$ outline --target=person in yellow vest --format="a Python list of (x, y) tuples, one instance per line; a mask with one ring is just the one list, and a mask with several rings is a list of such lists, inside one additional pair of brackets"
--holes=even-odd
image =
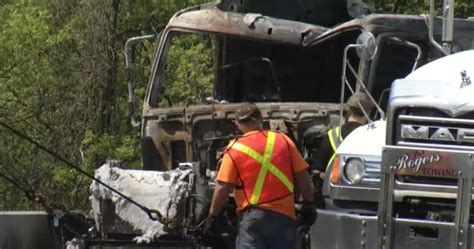
[[(212, 231), (216, 219), (232, 190), (237, 207), (236, 211), (239, 218), (239, 225), (236, 243), (236, 249), (260, 248), (283, 249), (295, 248), (296, 243), (296, 225), (303, 225), (310, 227), (316, 220), (316, 209), (313, 203), (313, 195), (309, 175), (307, 170), (308, 165), (291, 139), (284, 134), (263, 129), (262, 113), (254, 103), (243, 103), (236, 109), (236, 123), (238, 128), (244, 135), (230, 142), (223, 157), (216, 179), (216, 183), (209, 215), (205, 222), (205, 228)], [(297, 222), (295, 213), (294, 192), (296, 187), (303, 197), (303, 205)]]
[(368, 121), (361, 108), (369, 115), (371, 114), (375, 106), (367, 94), (361, 92), (357, 92), (350, 97), (345, 104), (346, 114), (345, 123), (328, 131), (317, 152), (312, 168), (322, 172), (320, 176), (324, 180), (324, 173), (333, 160), (337, 149), (345, 137), (346, 137), (354, 130), (358, 127), (367, 123)]

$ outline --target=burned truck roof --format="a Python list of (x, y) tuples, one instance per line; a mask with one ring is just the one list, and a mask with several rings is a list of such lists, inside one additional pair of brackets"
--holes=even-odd
[[(211, 32), (250, 38), (291, 44), (305, 46), (313, 46), (330, 39), (344, 32), (359, 30), (364, 30), (376, 33), (389, 32), (404, 34), (409, 34), (414, 37), (425, 38), (428, 32), (428, 17), (423, 15), (379, 14), (371, 14), (343, 22), (330, 27), (297, 21), (276, 18), (255, 13), (249, 13), (249, 14), (223, 11), (219, 9), (212, 3), (205, 8), (190, 8), (178, 13), (169, 21), (168, 28), (175, 29), (185, 29), (204, 32)], [(462, 19), (455, 19), (455, 29), (461, 32), (468, 30), (472, 30), (472, 20)], [(434, 32), (436, 36), (441, 34), (441, 20), (436, 18)]]
[(305, 37), (324, 34), (329, 28), (305, 23), (274, 18), (257, 14), (245, 14), (229, 12), (225, 12), (215, 8), (214, 9), (192, 10), (175, 15), (170, 21), (168, 25), (169, 28), (183, 28), (195, 31), (204, 31), (257, 39), (287, 43), (297, 45), (301, 45)]
[[(361, 31), (371, 31), (378, 39), (385, 39), (390, 36), (395, 36), (417, 42), (426, 49), (428, 57), (438, 57), (437, 51), (429, 48), (427, 16), (420, 15), (371, 14), (340, 23), (334, 26), (330, 27), (250, 13), (251, 14), (225, 11), (219, 9), (217, 4), (213, 3), (187, 9), (177, 13), (170, 20), (162, 39), (170, 39), (168, 34), (175, 31), (189, 33), (215, 34), (222, 37), (230, 37), (225, 48), (220, 48), (218, 58), (219, 67), (229, 65), (253, 57), (269, 58), (273, 64), (281, 86), (281, 93), (288, 94), (275, 102), (338, 102), (338, 96), (336, 86), (340, 76), (341, 61), (344, 48), (347, 44), (354, 42)], [(152, 78), (154, 82), (148, 96), (149, 106), (145, 106), (144, 115), (155, 113), (154, 107), (158, 107), (157, 99), (161, 96), (159, 91), (162, 85), (163, 66), (158, 65), (158, 69), (154, 69)], [(456, 31), (454, 42), (454, 47), (459, 46), (459, 51), (469, 49), (470, 43), (468, 39), (458, 46), (459, 37), (472, 37), (473, 31), (473, 21), (456, 19), (455, 24)], [(305, 93), (320, 94), (318, 89), (326, 89), (326, 95), (335, 92), (334, 96), (305, 96), (295, 90), (306, 88)], [(237, 103), (245, 100), (240, 98), (233, 98), (228, 96), (229, 89), (216, 96), (231, 103)], [(282, 80), (295, 66), (299, 71), (304, 67), (304, 72), (300, 73), (298, 77)], [(167, 47), (158, 47), (160, 52), (157, 59), (160, 64), (164, 64)], [(434, 35), (439, 37), (441, 33), (441, 20), (436, 18)], [(216, 75), (217, 86), (224, 86), (229, 85), (227, 79)], [(264, 45), (271, 49), (271, 53), (260, 53)], [(376, 76), (370, 76), (369, 85), (375, 81)], [(317, 77), (316, 72), (325, 72)], [(307, 84), (316, 80), (318, 84)], [(377, 89), (377, 94), (385, 89)], [(255, 50), (248, 50), (249, 46)], [(216, 91), (225, 91), (220, 88)], [(287, 66), (280, 66), (286, 63)]]

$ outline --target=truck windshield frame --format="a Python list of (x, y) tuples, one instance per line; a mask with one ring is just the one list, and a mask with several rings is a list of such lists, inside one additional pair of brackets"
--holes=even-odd
[[(339, 86), (334, 82), (339, 82), (342, 65), (342, 57), (344, 45), (354, 41), (360, 31), (347, 32), (333, 39), (333, 43), (326, 43), (310, 47), (273, 41), (263, 40), (220, 33), (199, 31), (173, 27), (165, 30), (158, 46), (158, 55), (155, 61), (147, 95), (147, 103), (151, 108), (166, 107), (159, 104), (163, 97), (164, 74), (172, 39), (177, 35), (188, 34), (209, 35), (217, 37), (215, 57), (216, 66), (214, 88), (211, 95), (201, 104), (218, 103), (237, 103), (245, 101), (262, 102), (316, 102), (339, 103)], [(239, 71), (260, 67), (259, 73), (266, 75), (251, 75), (261, 81), (252, 80), (242, 83), (244, 74)], [(223, 73), (224, 69), (230, 69), (238, 66), (239, 75), (235, 76)], [(358, 62), (355, 53), (350, 55), (351, 61)], [(319, 72), (324, 72), (326, 77), (321, 77)], [(250, 74), (255, 74), (258, 69), (254, 69)], [(242, 92), (238, 92), (240, 88), (245, 88)], [(266, 82), (259, 86), (258, 82)], [(323, 92), (319, 89), (328, 89)], [(327, 94), (335, 91), (335, 94)], [(252, 96), (254, 92), (257, 96)]]

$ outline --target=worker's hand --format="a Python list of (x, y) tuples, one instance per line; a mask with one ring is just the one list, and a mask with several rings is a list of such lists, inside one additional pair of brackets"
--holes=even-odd
[(217, 216), (209, 215), (206, 219), (204, 225), (204, 232), (207, 234), (211, 235), (215, 235), (216, 231), (216, 222)]
[(299, 216), (297, 220), (297, 225), (300, 226), (305, 226), (310, 227), (313, 225), (317, 218), (317, 210), (314, 204), (315, 203), (304, 203), (301, 208)]
[(209, 215), (204, 221), (201, 229), (199, 232), (198, 236), (200, 244), (205, 247), (214, 247), (215, 242), (217, 237), (216, 234), (216, 216)]

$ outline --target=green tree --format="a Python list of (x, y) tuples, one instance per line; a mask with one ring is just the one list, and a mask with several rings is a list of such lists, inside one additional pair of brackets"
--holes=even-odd
[[(175, 1), (149, 0), (145, 1), (117, 0), (68, 0), (31, 1), (11, 0), (0, 2), (0, 78), (0, 118), (58, 153), (90, 173), (108, 158), (122, 159), (132, 167), (139, 167), (141, 163), (138, 143), (139, 131), (131, 128), (127, 118), (126, 74), (123, 70), (123, 47), (126, 40), (133, 36), (156, 33), (164, 27), (172, 14), (186, 6), (193, 5), (198, 1)], [(53, 200), (69, 207), (88, 209), (88, 187), (90, 180), (38, 149), (14, 136), (0, 127), (0, 171), (27, 186), (33, 186)], [(8, 183), (0, 179), (0, 208), (39, 208), (26, 199)], [(136, 47), (135, 61), (143, 66), (136, 69), (139, 82), (145, 82), (151, 64), (153, 48), (152, 43), (144, 43)], [(143, 96), (144, 84), (136, 91)]]

